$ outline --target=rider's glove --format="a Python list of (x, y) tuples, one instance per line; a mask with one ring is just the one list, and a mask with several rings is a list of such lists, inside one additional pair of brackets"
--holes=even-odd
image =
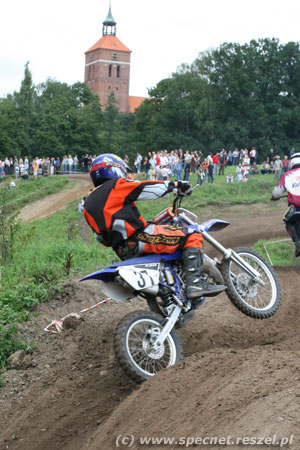
[(177, 190), (178, 188), (178, 195), (181, 196), (186, 196), (191, 195), (192, 191), (191, 189), (191, 185), (186, 181), (178, 181)]

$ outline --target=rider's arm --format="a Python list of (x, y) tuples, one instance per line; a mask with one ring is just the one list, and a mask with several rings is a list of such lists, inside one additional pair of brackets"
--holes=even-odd
[(279, 182), (277, 186), (275, 186), (274, 190), (273, 188), (271, 200), (275, 201), (280, 199), (285, 193), (286, 192), (284, 176), (283, 176)]
[(142, 200), (151, 200), (159, 198), (172, 191), (176, 186), (177, 182), (170, 181), (127, 181), (127, 179), (125, 184), (123, 180), (116, 185), (115, 188), (120, 189), (120, 194), (122, 195), (122, 191), (127, 194), (126, 199), (127, 202), (132, 202)]

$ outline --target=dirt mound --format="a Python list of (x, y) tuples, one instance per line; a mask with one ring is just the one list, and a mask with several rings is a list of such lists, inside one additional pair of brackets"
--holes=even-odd
[[(300, 351), (299, 326), (298, 269), (285, 268), (277, 270), (282, 288), (282, 304), (275, 316), (264, 321), (250, 319), (235, 309), (225, 294), (207, 300), (197, 312), (195, 319), (179, 332), (183, 345), (185, 359), (175, 366), (159, 374), (139, 387), (122, 372), (115, 360), (112, 344), (114, 330), (119, 320), (126, 314), (137, 309), (147, 309), (144, 300), (134, 300), (121, 304), (109, 302), (81, 315), (82, 320), (74, 320), (69, 328), (57, 335), (42, 331), (47, 324), (72, 312), (77, 312), (99, 301), (102, 297), (96, 282), (79, 283), (75, 281), (63, 284), (63, 291), (52, 301), (38, 306), (29, 322), (22, 325), (22, 334), (36, 344), (31, 366), (24, 370), (7, 370), (6, 386), (0, 390), (0, 448), (16, 450), (111, 450), (122, 444), (121, 436), (134, 436), (133, 448), (140, 448), (138, 438), (143, 437), (218, 437), (277, 436), (277, 438), (295, 436), (289, 448), (299, 449), (299, 361)], [(284, 233), (281, 222), (282, 211), (269, 210), (258, 217), (248, 216), (246, 208), (235, 211), (225, 209), (222, 219), (232, 221), (233, 225), (216, 236), (223, 244), (234, 247), (252, 244), (257, 238), (275, 236)], [(153, 444), (153, 448), (179, 448), (174, 441), (168, 445)], [(210, 445), (211, 448), (223, 449), (224, 445)], [(273, 444), (268, 448), (277, 448)]]
[(137, 443), (138, 437), (163, 436), (175, 437), (194, 436), (274, 436), (286, 437), (295, 434), (299, 426), (298, 400), (294, 398), (299, 394), (298, 361), (300, 350), (298, 325), (299, 309), (298, 294), (293, 286), (297, 270), (278, 270), (283, 291), (283, 303), (274, 317), (265, 321), (256, 321), (246, 317), (234, 308), (224, 294), (209, 300), (198, 310), (196, 317), (184, 330), (180, 330), (185, 356), (184, 361), (153, 378), (140, 387), (127, 378), (116, 363), (112, 347), (112, 336), (117, 323), (126, 313), (147, 307), (141, 299), (124, 304), (106, 303), (82, 315), (83, 320), (75, 327), (56, 335), (47, 334), (42, 329), (54, 318), (59, 318), (97, 302), (100, 297), (97, 283), (65, 283), (63, 294), (51, 303), (40, 305), (35, 316), (23, 328), (23, 333), (38, 344), (38, 348), (34, 354), (34, 366), (24, 370), (7, 370), (7, 384), (0, 393), (1, 410), (6, 412), (0, 419), (0, 441), (4, 448), (25, 450), (90, 449), (115, 449), (118, 435), (134, 435)]

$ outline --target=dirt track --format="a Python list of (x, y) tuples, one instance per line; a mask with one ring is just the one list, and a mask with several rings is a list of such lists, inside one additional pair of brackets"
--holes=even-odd
[[(244, 316), (232, 306), (224, 294), (206, 301), (186, 328), (180, 331), (185, 357), (183, 361), (140, 386), (136, 385), (125, 376), (115, 361), (112, 346), (112, 339), (115, 326), (124, 315), (132, 310), (147, 308), (142, 300), (131, 301), (125, 304), (107, 303), (81, 316), (83, 320), (77, 328), (68, 330), (58, 335), (46, 334), (42, 328), (52, 320), (94, 304), (101, 296), (95, 283), (80, 284), (75, 281), (66, 284), (62, 295), (52, 302), (38, 306), (36, 316), (23, 326), (23, 333), (36, 343), (38, 347), (34, 355), (35, 366), (24, 370), (7, 370), (7, 384), (0, 392), (0, 448), (18, 450), (108, 450), (116, 448), (116, 440), (119, 435), (134, 435), (135, 441), (130, 448), (143, 448), (138, 445), (139, 436), (164, 436), (174, 437), (203, 436), (231, 437), (261, 436), (294, 437), (290, 448), (299, 449), (300, 410), (299, 358), (300, 354), (299, 321), (298, 269), (277, 269), (282, 288), (282, 305), (274, 317), (265, 321), (257, 321)], [(234, 247), (250, 245), (260, 237), (285, 235), (281, 223), (282, 210), (252, 211), (253, 215), (245, 215), (245, 208), (225, 209), (222, 218), (232, 220), (232, 225), (217, 235), (224, 244)], [(153, 445), (152, 448), (181, 448), (174, 445)], [(210, 445), (215, 449), (224, 448), (224, 445)]]

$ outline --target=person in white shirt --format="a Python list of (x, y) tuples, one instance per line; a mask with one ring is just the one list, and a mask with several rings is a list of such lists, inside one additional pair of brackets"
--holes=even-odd
[(74, 161), (71, 155), (70, 156), (69, 154), (68, 159), (69, 173), (72, 174), (73, 172), (73, 167)]
[(272, 192), (271, 200), (276, 201), (287, 193), (289, 209), (285, 215), (284, 220), (287, 231), (291, 237), (295, 245), (295, 255), (296, 257), (300, 256), (300, 153), (294, 153), (291, 158), (290, 163), (290, 169), (288, 172), (284, 173), (279, 182)]

